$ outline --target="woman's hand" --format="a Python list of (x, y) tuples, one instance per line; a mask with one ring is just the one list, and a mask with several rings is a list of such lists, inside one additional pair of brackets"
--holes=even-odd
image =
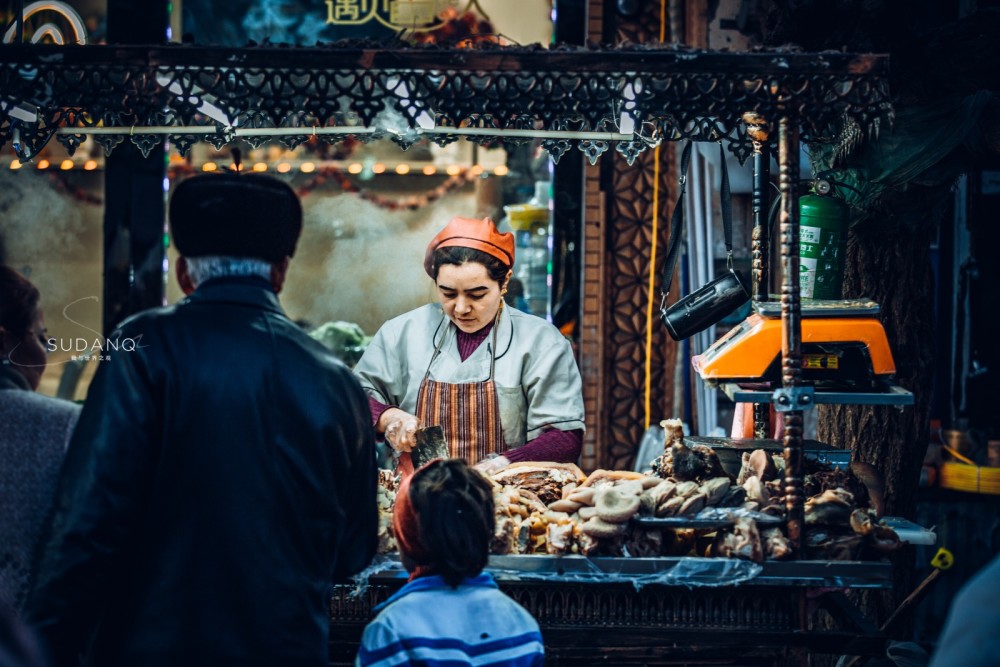
[(379, 432), (384, 433), (385, 439), (393, 449), (399, 452), (410, 452), (416, 444), (415, 439), (415, 432), (422, 424), (417, 417), (398, 408), (389, 408), (380, 415), (377, 427)]

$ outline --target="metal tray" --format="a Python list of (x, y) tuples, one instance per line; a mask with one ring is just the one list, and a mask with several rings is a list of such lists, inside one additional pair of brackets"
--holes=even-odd
[[(803, 298), (800, 302), (800, 317), (873, 317), (879, 314), (880, 310), (879, 304), (868, 298), (832, 300), (807, 299)], [(770, 318), (779, 318), (781, 314), (781, 301), (758, 302), (753, 302), (753, 309), (760, 315)]]
[(883, 517), (881, 522), (894, 530), (902, 541), (912, 545), (925, 545), (930, 546), (937, 543), (937, 536), (934, 531), (923, 527), (908, 520), (900, 517)]
[[(887, 381), (879, 382), (877, 390), (869, 391), (856, 391), (817, 389), (813, 395), (814, 404), (852, 404), (905, 406), (914, 404), (914, 395), (908, 390), (900, 386)], [(771, 403), (773, 390), (750, 389), (733, 382), (724, 382), (719, 385), (727, 397), (734, 402), (765, 403)]]
[[(716, 512), (720, 516), (706, 517), (656, 517), (640, 516), (634, 517), (632, 521), (637, 525), (648, 528), (695, 529), (713, 529), (726, 528), (734, 525), (739, 515)], [(751, 518), (755, 519), (758, 525), (765, 527), (783, 525), (783, 518), (756, 512)]]

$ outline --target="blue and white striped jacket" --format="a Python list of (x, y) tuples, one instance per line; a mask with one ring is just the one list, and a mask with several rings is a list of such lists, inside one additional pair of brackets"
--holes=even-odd
[(524, 608), (499, 590), (491, 575), (484, 572), (474, 578), (466, 579), (456, 588), (452, 588), (439, 576), (421, 577), (407, 584), (375, 610), (380, 613), (364, 630), (356, 667), (394, 667), (402, 665), (419, 665), (423, 667), (542, 667), (544, 660), (544, 650), (539, 625)]

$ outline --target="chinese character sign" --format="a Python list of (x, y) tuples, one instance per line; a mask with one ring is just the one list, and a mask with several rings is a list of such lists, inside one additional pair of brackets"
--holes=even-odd
[(440, 14), (447, 8), (454, 4), (454, 0), (325, 0), (327, 8), (326, 24), (339, 25), (361, 25), (374, 21), (394, 30), (411, 29), (415, 27), (429, 28), (440, 22)]

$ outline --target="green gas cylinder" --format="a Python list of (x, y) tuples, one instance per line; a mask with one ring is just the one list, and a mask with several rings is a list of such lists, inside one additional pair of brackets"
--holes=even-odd
[(848, 206), (838, 197), (808, 194), (799, 197), (800, 243), (800, 293), (803, 298), (822, 299), (841, 299), (849, 216)]

